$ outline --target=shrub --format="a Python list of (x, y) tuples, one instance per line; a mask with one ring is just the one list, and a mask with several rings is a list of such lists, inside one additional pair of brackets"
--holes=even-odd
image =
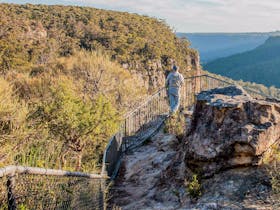
[(280, 196), (280, 145), (274, 145), (270, 151), (271, 152), (268, 152), (264, 158), (264, 163), (266, 164), (268, 173), (270, 177), (271, 181), (272, 189), (274, 194), (278, 196)]
[(13, 90), (13, 86), (1, 77), (0, 80), (0, 159), (2, 164), (11, 164), (13, 160), (13, 156), (18, 145), (24, 143), (24, 141), (29, 134), (29, 130), (26, 125), (26, 118), (28, 113), (27, 106), (23, 103), (21, 103), (15, 94)]
[(189, 194), (190, 196), (194, 198), (198, 198), (202, 194), (201, 185), (198, 179), (197, 175), (193, 175), (191, 181), (185, 181), (186, 190)]
[(270, 179), (270, 183), (272, 188), (271, 200), (272, 199), (276, 205), (275, 207), (276, 209), (279, 207), (280, 191), (280, 147), (279, 142), (277, 146), (277, 144), (271, 147), (265, 154), (263, 158), (263, 162), (265, 166), (266, 171)]
[(74, 79), (76, 85), (78, 84), (83, 93), (88, 95), (92, 100), (99, 94), (101, 94), (109, 100), (118, 110), (127, 111), (131, 109), (147, 92), (141, 85), (138, 78), (134, 77), (129, 71), (122, 69), (118, 63), (110, 61), (110, 57), (105, 53), (100, 50), (92, 52), (82, 51), (78, 51), (72, 56), (68, 58), (61, 59), (60, 62), (64, 69), (64, 74), (68, 75)]
[(186, 123), (185, 118), (183, 113), (178, 112), (170, 117), (166, 120), (165, 125), (164, 131), (167, 133), (173, 134), (177, 136), (177, 138), (182, 139), (186, 130)]
[[(101, 51), (91, 52), (79, 51), (68, 58), (61, 58), (49, 66), (34, 73), (12, 71), (6, 74), (6, 78), (1, 80), (1, 96), (2, 100), (0, 105), (7, 119), (14, 119), (12, 127), (16, 132), (5, 136), (8, 142), (8, 135), (14, 144), (6, 144), (2, 154), (9, 154), (9, 160), (4, 163), (53, 168), (61, 168), (69, 170), (78, 169), (84, 171), (96, 172), (101, 164), (104, 148), (112, 134), (117, 130), (119, 120), (124, 113), (137, 103), (145, 93), (138, 80), (132, 76), (130, 72), (121, 68), (116, 62), (112, 62), (108, 56)], [(21, 124), (24, 129), (28, 128), (28, 136), (24, 135), (25, 130), (20, 127), (15, 127)], [(24, 107), (25, 113), (21, 119), (19, 114), (23, 111)], [(16, 147), (16, 152), (10, 152)], [(0, 131), (4, 133), (4, 126)], [(5, 119), (1, 115), (2, 122)], [(18, 137), (15, 141), (15, 133)], [(4, 138), (3, 134), (0, 138)]]
[[(88, 161), (99, 162), (108, 139), (117, 129), (118, 121), (118, 115), (116, 109), (101, 95), (96, 98), (93, 102), (85, 96), (83, 98), (75, 92), (75, 88), (70, 79), (62, 78), (55, 86), (50, 88), (51, 96), (38, 107), (38, 116), (41, 120), (40, 125), (45, 125), (45, 127), (49, 132), (49, 138), (55, 140), (60, 146), (60, 155), (62, 167), (69, 165), (67, 157), (75, 159), (75, 164), (76, 170), (80, 170), (86, 165), (90, 165)], [(87, 160), (83, 166), (82, 161), (85, 157)], [(92, 154), (85, 155), (86, 151)], [(96, 164), (92, 162), (92, 166)]]

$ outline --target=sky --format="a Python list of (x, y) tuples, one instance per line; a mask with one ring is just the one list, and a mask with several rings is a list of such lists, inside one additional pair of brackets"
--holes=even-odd
[(177, 32), (267, 32), (280, 30), (280, 0), (59, 0), (0, 0), (1, 3), (18, 3), (22, 4), (26, 3), (41, 4), (56, 4), (71, 5), (88, 6), (98, 8), (114, 10), (142, 14), (161, 19), (163, 19)]

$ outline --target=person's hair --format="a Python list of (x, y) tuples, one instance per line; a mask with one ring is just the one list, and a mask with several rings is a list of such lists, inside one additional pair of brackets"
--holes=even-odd
[(172, 70), (175, 71), (179, 70), (179, 67), (175, 65), (173, 65)]

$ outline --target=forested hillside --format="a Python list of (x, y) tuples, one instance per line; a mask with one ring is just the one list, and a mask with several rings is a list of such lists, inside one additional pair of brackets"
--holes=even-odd
[(280, 87), (280, 53), (280, 36), (274, 36), (276, 37), (271, 37), (262, 45), (251, 51), (246, 52), (238, 54), (224, 58), (218, 59), (205, 65), (205, 69), (213, 73), (219, 74), (237, 80), (241, 79), (245, 81), (254, 82), (263, 84), (267, 86), (273, 86)]
[(177, 38), (165, 23), (156, 19), (132, 14), (80, 7), (66, 6), (22, 5), (0, 4), (0, 166), (13, 164), (87, 171), (91, 172), (98, 170), (105, 145), (112, 134), (117, 131), (119, 123), (125, 113), (146, 96), (150, 92), (161, 87), (164, 82), (164, 70), (170, 67), (171, 62), (175, 62), (184, 70), (194, 70), (199, 67), (197, 52), (189, 48), (189, 42)]
[(0, 4), (0, 23), (1, 27), (0, 36), (0, 45), (1, 55), (0, 65), (2, 73), (5, 73), (12, 69), (16, 69), (20, 71), (30, 70), (39, 66), (46, 65), (58, 57), (71, 56), (76, 50), (83, 49), (90, 51), (100, 49), (104, 50), (111, 58), (130, 70), (135, 70), (145, 76), (148, 82), (149, 88), (155, 88), (161, 81), (155, 81), (154, 75), (168, 68), (173, 59), (183, 69), (192, 69), (192, 63), (199, 65), (197, 58), (197, 52), (189, 48), (189, 41), (178, 39), (168, 26), (162, 21), (149, 17), (126, 13), (108, 11), (91, 8), (67, 6), (19, 5)]
[(178, 37), (185, 37), (191, 42), (191, 46), (199, 51), (202, 64), (203, 66), (207, 63), (216, 59), (225, 57), (239, 53), (248, 51), (253, 49), (259, 46), (265, 42), (269, 37), (271, 33), (177, 33)]

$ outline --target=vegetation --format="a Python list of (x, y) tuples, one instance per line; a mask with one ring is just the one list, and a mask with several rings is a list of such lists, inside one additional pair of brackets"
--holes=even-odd
[(141, 99), (145, 92), (139, 88), (140, 84), (130, 73), (123, 69), (116, 63), (110, 61), (109, 57), (99, 52), (92, 52), (80, 51), (69, 57), (59, 59), (48, 67), (43, 72), (34, 70), (28, 73), (24, 72), (10, 72), (0, 78), (0, 89), (1, 159), (1, 164), (19, 164), (52, 168), (73, 169), (93, 172), (99, 168), (105, 146), (109, 137), (118, 129), (118, 125), (123, 113)]
[(198, 177), (195, 173), (192, 177), (193, 178), (189, 181), (185, 181), (186, 190), (192, 198), (197, 198), (202, 195), (202, 191), (200, 181), (199, 183)]
[(237, 80), (241, 79), (247, 81), (259, 83), (263, 84), (267, 86), (271, 86), (280, 87), (279, 79), (280, 73), (279, 69), (280, 63), (279, 51), (280, 47), (280, 36), (274, 36), (276, 37), (271, 37), (262, 45), (251, 51), (234, 55), (229, 57), (218, 59), (205, 65), (205, 69), (211, 72), (223, 75), (231, 78)]
[(266, 154), (264, 157), (264, 162), (267, 168), (267, 170), (270, 176), (272, 188), (275, 198), (279, 200), (280, 196), (280, 145), (274, 145)]
[[(10, 159), (12, 155), (17, 148), (17, 146), (21, 144), (28, 137), (30, 132), (26, 125), (26, 119), (28, 112), (27, 106), (23, 102), (19, 102), (17, 97), (12, 87), (9, 82), (0, 77), (0, 160), (6, 159)], [(1, 160), (0, 165), (1, 167), (3, 163)]]
[(183, 113), (177, 112), (177, 113), (173, 115), (166, 120), (165, 125), (164, 131), (167, 133), (173, 134), (177, 136), (177, 138), (182, 139), (184, 135), (186, 130), (186, 126), (185, 117)]
[[(154, 62), (161, 63), (160, 71), (166, 69), (174, 59), (183, 68), (192, 66), (185, 57), (189, 55), (196, 56), (197, 52), (189, 48), (189, 41), (177, 38), (164, 21), (149, 17), (126, 13), (109, 11), (85, 7), (61, 6), (0, 4), (0, 135), (1, 153), (0, 158), (1, 166), (9, 164), (17, 164), (93, 172), (99, 168), (102, 158), (102, 154), (108, 139), (118, 129), (118, 125), (123, 115), (137, 104), (147, 93), (140, 80), (128, 70), (135, 70), (144, 75), (143, 71), (148, 71), (147, 66)], [(121, 67), (126, 65), (127, 71)]]
[(1, 27), (0, 32), (0, 70), (3, 74), (15, 69), (22, 72), (29, 71), (33, 68), (43, 70), (42, 66), (46, 65), (58, 57), (72, 56), (76, 50), (84, 49), (90, 51), (103, 49), (110, 57), (121, 64), (126, 65), (131, 69), (142, 71), (146, 70), (148, 64), (156, 59), (163, 64), (163, 69), (169, 67), (170, 59), (175, 59), (182, 69), (192, 65), (185, 59), (188, 54), (196, 55), (197, 52), (189, 48), (189, 42), (185, 39), (178, 39), (164, 21), (149, 17), (126, 13), (109, 11), (85, 7), (63, 6), (29, 5), (0, 4), (0, 23)]

